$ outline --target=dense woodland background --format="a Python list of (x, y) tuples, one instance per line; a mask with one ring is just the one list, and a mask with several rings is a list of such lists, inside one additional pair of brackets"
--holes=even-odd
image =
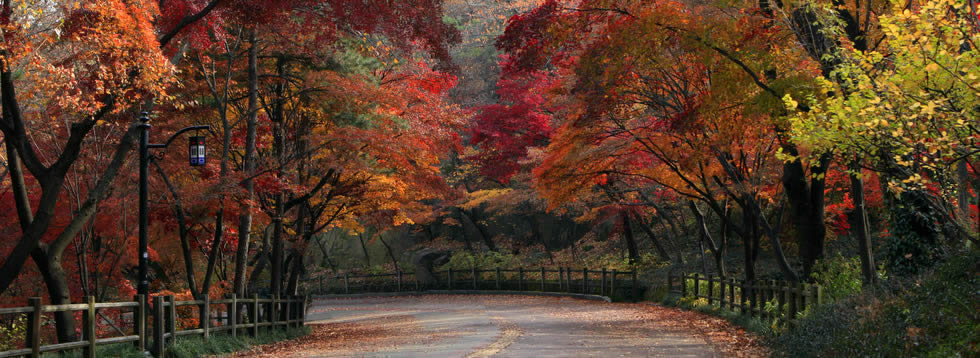
[[(92, 294), (100, 301), (127, 300), (135, 294), (137, 246), (136, 117), (150, 111), (154, 143), (185, 126), (207, 124), (208, 163), (189, 168), (181, 141), (156, 156), (151, 166), (151, 291), (185, 298), (234, 294), (294, 295), (305, 278), (354, 272), (414, 271), (418, 264), (448, 267), (584, 266), (642, 270), (648, 298), (660, 300), (666, 272), (699, 272), (749, 280), (776, 279), (821, 283), (834, 304), (806, 315), (797, 329), (759, 322), (756, 327), (791, 355), (820, 354), (923, 355), (977, 352), (977, 268), (980, 107), (980, 23), (973, 0), (886, 1), (384, 0), (209, 0), (4, 0), (0, 9), (0, 97), (4, 163), (0, 185), (0, 305), (17, 306), (33, 295), (52, 303), (74, 302)], [(78, 333), (70, 314), (57, 314), (57, 341), (73, 340)], [(18, 323), (1, 322), (0, 349)], [(852, 352), (874, 341), (882, 351)]]

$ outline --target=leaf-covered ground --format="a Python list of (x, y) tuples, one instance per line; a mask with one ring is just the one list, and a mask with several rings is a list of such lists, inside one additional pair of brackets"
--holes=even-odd
[(431, 295), (427, 296), (317, 300), (309, 312), (307, 321), (313, 325), (313, 334), (298, 339), (258, 347), (236, 354), (231, 357), (385, 356), (508, 357), (589, 356), (727, 356), (750, 357), (767, 355), (767, 351), (756, 337), (722, 319), (695, 312), (648, 304), (606, 303), (566, 298), (512, 296), (475, 296)]

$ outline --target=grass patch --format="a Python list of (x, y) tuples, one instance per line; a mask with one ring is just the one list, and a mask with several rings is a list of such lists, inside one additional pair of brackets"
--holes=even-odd
[(188, 358), (229, 353), (245, 349), (253, 346), (267, 344), (301, 337), (311, 333), (311, 328), (307, 326), (285, 330), (269, 330), (260, 332), (259, 336), (255, 337), (244, 335), (233, 337), (224, 334), (213, 336), (207, 341), (197, 336), (178, 338), (175, 344), (168, 347), (166, 353), (166, 357), (179, 358)]
[[(117, 344), (108, 345), (96, 347), (96, 357), (140, 358), (146, 358), (146, 356), (135, 347), (133, 343), (121, 343)], [(82, 349), (76, 349), (69, 351), (44, 353), (40, 356), (48, 358), (82, 358)]]
[(713, 305), (708, 305), (707, 300), (703, 298), (695, 299), (689, 297), (683, 298), (676, 294), (666, 294), (660, 302), (660, 303), (666, 306), (670, 306), (699, 312), (723, 318), (743, 328), (747, 331), (759, 336), (767, 338), (772, 338), (775, 334), (773, 322), (767, 322), (757, 317), (753, 317)]
[[(262, 330), (257, 338), (246, 335), (241, 335), (234, 337), (224, 334), (213, 335), (206, 341), (199, 336), (178, 337), (176, 343), (167, 347), (166, 356), (174, 358), (187, 358), (230, 353), (249, 348), (253, 346), (267, 344), (301, 337), (311, 333), (311, 328), (307, 326), (285, 330)], [(147, 357), (131, 343), (122, 343), (97, 347), (97, 357), (142, 358)], [(56, 358), (82, 358), (82, 352), (79, 348), (75, 350), (55, 353), (44, 353), (41, 357)]]

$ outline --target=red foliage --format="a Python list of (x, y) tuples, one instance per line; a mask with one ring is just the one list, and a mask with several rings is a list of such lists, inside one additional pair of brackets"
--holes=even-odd
[(551, 133), (550, 118), (545, 107), (545, 99), (542, 93), (554, 81), (539, 70), (520, 77), (514, 76), (500, 80), (498, 84), (498, 93), (502, 101), (510, 104), (496, 104), (480, 107), (471, 130), (471, 143), (479, 147), (481, 151), (474, 158), (479, 164), (483, 175), (505, 182), (519, 170), (521, 161), (527, 157), (527, 150), (531, 147), (545, 145)]
[(523, 73), (541, 69), (548, 60), (546, 48), (548, 43), (545, 38), (545, 31), (558, 15), (558, 4), (556, 0), (547, 0), (540, 6), (529, 12), (513, 16), (509, 21), (503, 35), (498, 38), (496, 42), (497, 48), (510, 55), (502, 61), (501, 66), (505, 74), (512, 73)]

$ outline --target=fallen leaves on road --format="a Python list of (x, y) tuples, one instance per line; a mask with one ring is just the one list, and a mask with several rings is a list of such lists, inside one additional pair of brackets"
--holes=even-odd
[(356, 322), (334, 323), (312, 325), (312, 334), (292, 340), (260, 346), (228, 356), (238, 358), (262, 356), (263, 357), (303, 357), (325, 352), (337, 355), (352, 355), (357, 353), (371, 352), (382, 348), (399, 346), (405, 344), (418, 343), (418, 333), (422, 330), (412, 316), (402, 315), (398, 316), (386, 316), (370, 322)]
[[(437, 341), (472, 335), (476, 333), (448, 326), (425, 330), (412, 314), (424, 312), (438, 312), (463, 314), (482, 313), (486, 309), (524, 317), (545, 316), (558, 317), (568, 325), (566, 329), (599, 333), (603, 337), (621, 337), (640, 347), (662, 344), (667, 340), (674, 343), (688, 341), (705, 342), (719, 355), (729, 357), (751, 357), (768, 356), (768, 351), (759, 338), (724, 319), (697, 312), (645, 303), (601, 303), (569, 298), (524, 296), (427, 295), (413, 297), (336, 299), (318, 300), (310, 312), (347, 311), (363, 311), (363, 314), (344, 315), (345, 320), (313, 325), (312, 335), (289, 341), (262, 346), (236, 354), (231, 357), (294, 357), (318, 355), (363, 355), (411, 345), (430, 345)], [(479, 348), (474, 353), (481, 356), (489, 356), (507, 350), (510, 345), (519, 340), (524, 328), (501, 317), (493, 317), (501, 332), (493, 343)]]
[(702, 336), (726, 357), (755, 357), (768, 356), (769, 352), (758, 337), (735, 325), (726, 319), (698, 312), (652, 304), (642, 304), (647, 307), (643, 310), (649, 315), (644, 318), (645, 321), (655, 320), (663, 325), (676, 328), (692, 330)]

